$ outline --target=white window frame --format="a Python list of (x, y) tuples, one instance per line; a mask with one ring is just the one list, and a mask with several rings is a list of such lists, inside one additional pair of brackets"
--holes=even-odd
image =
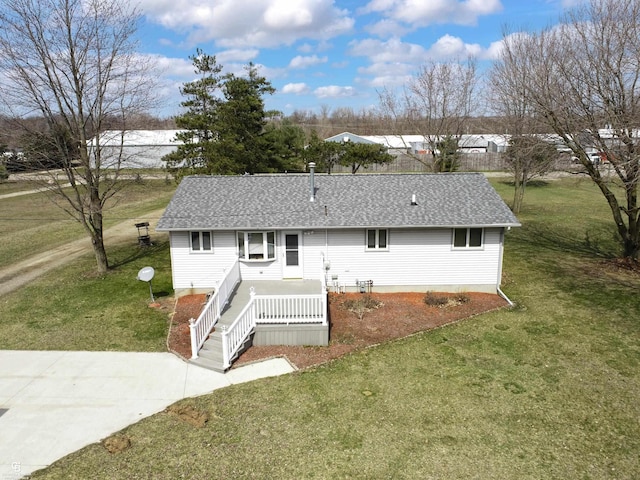
[[(452, 249), (459, 250), (480, 250), (484, 249), (484, 241), (485, 229), (480, 227), (464, 227), (460, 228), (452, 228)], [(470, 243), (472, 230), (480, 230), (480, 244), (471, 246)], [(456, 245), (456, 232), (459, 231), (465, 230), (465, 245)]]
[[(389, 229), (365, 229), (365, 251), (389, 251)], [(374, 232), (375, 238), (373, 247), (370, 247), (369, 242), (369, 232)], [(385, 232), (385, 246), (381, 247), (380, 244), (380, 232)]]
[[(213, 231), (189, 231), (189, 244), (190, 252), (195, 253), (213, 253), (214, 246), (213, 239)], [(209, 248), (204, 248), (205, 243), (203, 238), (208, 235), (209, 239)], [(194, 248), (194, 235), (197, 235), (198, 244), (198, 248)]]
[[(276, 260), (277, 254), (276, 232), (272, 230), (267, 231), (237, 231), (236, 237), (237, 239), (237, 249), (239, 260), (246, 262), (263, 262)], [(256, 234), (262, 235), (262, 257), (258, 258), (251, 258), (251, 237)], [(273, 239), (272, 243), (268, 242), (270, 234)], [(242, 246), (240, 243), (242, 237)], [(256, 245), (254, 242), (254, 248)]]

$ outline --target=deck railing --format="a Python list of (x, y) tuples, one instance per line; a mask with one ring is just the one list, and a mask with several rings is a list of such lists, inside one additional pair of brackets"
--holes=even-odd
[(256, 295), (252, 298), (255, 304), (255, 320), (257, 324), (286, 324), (295, 323), (299, 324), (314, 323), (320, 323), (325, 326), (327, 321), (326, 308), (326, 293), (317, 295)]
[(198, 358), (198, 352), (219, 319), (223, 309), (240, 280), (240, 270), (238, 261), (236, 260), (231, 268), (227, 271), (197, 319), (190, 319), (189, 324), (190, 330), (192, 359)]

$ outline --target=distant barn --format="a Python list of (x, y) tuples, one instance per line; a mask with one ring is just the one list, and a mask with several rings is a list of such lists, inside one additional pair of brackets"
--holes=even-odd
[[(102, 146), (101, 155), (101, 168), (114, 169), (120, 164), (120, 168), (164, 168), (165, 164), (162, 160), (163, 156), (175, 151), (180, 142), (175, 140), (175, 136), (181, 130), (130, 130), (126, 131), (110, 130), (100, 134), (98, 143)], [(96, 142), (95, 137), (90, 142), (90, 147), (94, 149)]]

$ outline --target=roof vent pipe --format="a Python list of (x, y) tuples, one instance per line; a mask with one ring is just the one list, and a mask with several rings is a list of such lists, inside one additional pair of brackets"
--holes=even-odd
[(314, 180), (315, 166), (316, 166), (314, 162), (311, 162), (307, 165), (309, 166), (310, 176), (310, 202), (314, 202), (315, 200), (315, 178)]
[(414, 194), (413, 193), (411, 200), (411, 205), (417, 205), (416, 195)]

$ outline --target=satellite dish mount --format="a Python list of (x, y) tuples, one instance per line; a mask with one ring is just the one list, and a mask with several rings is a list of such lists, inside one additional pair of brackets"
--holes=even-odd
[(155, 302), (152, 289), (152, 285), (151, 280), (153, 279), (155, 272), (153, 268), (149, 266), (141, 269), (138, 273), (137, 279), (141, 281), (148, 282), (150, 291), (151, 303)]

